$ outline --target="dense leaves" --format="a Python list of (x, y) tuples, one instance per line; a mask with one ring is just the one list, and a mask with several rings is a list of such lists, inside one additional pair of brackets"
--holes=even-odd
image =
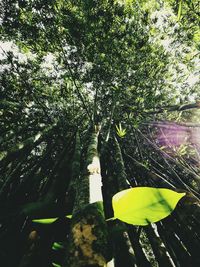
[[(197, 202), (199, 198), (199, 156), (200, 152), (199, 141), (199, 56), (198, 1), (136, 1), (90, 0), (8, 1), (4, 0), (0, 2), (1, 44), (0, 56), (1, 64), (1, 83), (0, 120), (1, 126), (0, 231), (0, 265), (5, 266), (49, 266), (56, 265), (67, 266), (66, 259), (74, 259), (72, 251), (69, 258), (69, 237), (72, 241), (72, 230), (65, 216), (79, 210), (80, 199), (87, 199), (88, 185), (87, 151), (91, 143), (91, 134), (96, 123), (96, 132), (100, 131), (99, 138), (95, 139), (95, 157), (99, 153), (101, 168), (99, 162), (94, 176), (102, 171), (104, 211), (107, 219), (113, 217), (112, 196), (124, 189), (137, 186), (186, 190), (189, 195), (186, 202), (192, 204), (192, 209), (185, 207), (185, 213), (175, 210), (172, 216), (157, 225), (155, 233), (149, 230), (148, 234), (135, 228), (113, 221), (113, 225), (109, 225), (113, 254), (104, 247), (102, 256), (97, 253), (96, 259), (103, 263), (113, 255), (117, 267), (124, 261), (128, 266), (149, 266), (149, 261), (155, 267), (155, 260), (163, 267), (163, 255), (170, 255), (174, 264), (180, 267), (183, 262), (190, 266), (198, 266), (199, 230)], [(74, 230), (78, 229), (78, 237), (82, 226), (84, 230), (79, 240), (84, 240), (85, 233), (90, 233), (90, 247), (97, 249), (103, 247), (93, 234), (93, 222), (99, 223), (94, 214), (85, 214), (83, 209), (82, 220), (73, 222)], [(53, 255), (52, 248), (53, 242), (61, 242), (65, 249), (58, 255)], [(100, 228), (95, 228), (100, 236), (107, 231), (104, 218), (100, 213)], [(47, 218), (57, 218), (53, 223), (45, 224), (33, 222), (37, 217), (43, 221)], [(155, 242), (164, 244), (163, 251), (156, 250)], [(149, 239), (157, 259), (153, 258), (148, 240)], [(84, 253), (83, 243), (78, 243)], [(133, 246), (135, 256), (130, 252)], [(83, 188), (83, 176), (86, 181)], [(169, 230), (170, 239), (166, 234)], [(175, 139), (180, 141), (175, 144)], [(105, 235), (102, 240), (106, 241)]]

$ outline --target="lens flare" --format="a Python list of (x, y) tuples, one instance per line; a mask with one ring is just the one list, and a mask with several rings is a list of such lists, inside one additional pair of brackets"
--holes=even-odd
[(165, 152), (169, 155), (173, 156), (174, 155), (184, 156), (186, 158), (192, 158), (194, 164), (200, 164), (200, 126), (197, 124), (192, 125), (188, 123), (184, 123), (184, 125), (178, 124), (179, 123), (167, 122), (163, 122), (161, 123), (156, 123), (157, 132), (156, 141), (157, 145)]

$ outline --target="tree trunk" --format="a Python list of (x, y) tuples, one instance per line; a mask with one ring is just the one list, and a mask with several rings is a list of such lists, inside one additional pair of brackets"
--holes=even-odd
[[(73, 211), (73, 215), (71, 225), (71, 229), (69, 251), (65, 266), (76, 267), (97, 266), (101, 267), (105, 266), (108, 256), (107, 228), (105, 222), (101, 192), (100, 173), (100, 165), (97, 148), (98, 144), (98, 137), (99, 131), (96, 126), (92, 134), (89, 146), (87, 152), (87, 156), (85, 170), (78, 181), (79, 185), (77, 189), (75, 204)], [(93, 181), (97, 180), (98, 188), (91, 187), (94, 185)], [(97, 191), (99, 199), (94, 197), (94, 190)]]

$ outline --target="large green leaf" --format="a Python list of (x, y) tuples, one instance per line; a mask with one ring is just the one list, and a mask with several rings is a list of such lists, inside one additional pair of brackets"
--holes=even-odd
[(130, 224), (137, 225), (147, 225), (150, 223), (157, 222), (171, 214), (171, 213), (175, 208), (178, 202), (186, 193), (178, 193), (172, 190), (162, 188), (142, 187), (136, 187), (119, 192), (113, 196), (112, 200), (112, 204), (114, 212), (114, 218), (120, 219), (120, 220)]

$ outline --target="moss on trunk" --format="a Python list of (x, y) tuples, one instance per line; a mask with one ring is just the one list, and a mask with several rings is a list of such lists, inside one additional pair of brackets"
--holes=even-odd
[(69, 256), (67, 260), (66, 266), (74, 267), (93, 266), (104, 266), (108, 260), (107, 233), (107, 228), (106, 223), (104, 219), (103, 207), (101, 202), (97, 202), (95, 203), (87, 205), (78, 211), (76, 213), (73, 217), (71, 228), (71, 241), (69, 247)]

